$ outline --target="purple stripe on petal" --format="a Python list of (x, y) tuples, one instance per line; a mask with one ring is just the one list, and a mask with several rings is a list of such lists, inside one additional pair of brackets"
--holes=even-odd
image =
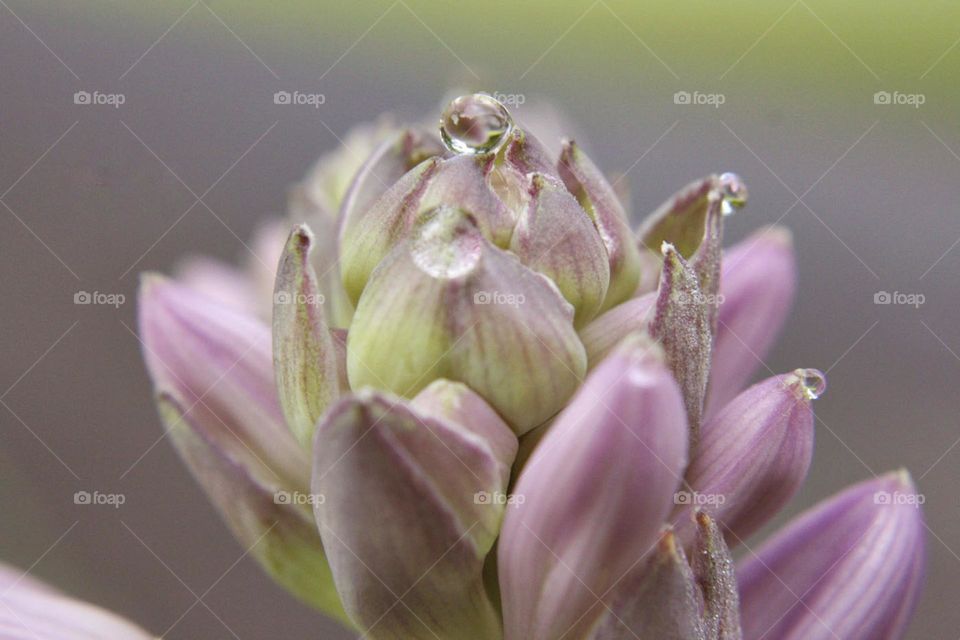
[(748, 640), (865, 640), (901, 638), (922, 588), (925, 559), (924, 525), (920, 506), (922, 500), (908, 474), (903, 470), (864, 481), (827, 500), (790, 522), (758, 551), (745, 557), (738, 566), (744, 636)]

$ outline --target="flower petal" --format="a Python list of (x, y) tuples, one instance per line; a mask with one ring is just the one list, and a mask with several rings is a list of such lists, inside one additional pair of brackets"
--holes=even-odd
[(12, 567), (0, 564), (0, 618), (0, 638), (11, 640), (150, 640), (156, 637), (115, 614), (88, 603), (72, 598), (26, 576)]
[(598, 312), (606, 294), (610, 276), (607, 252), (590, 218), (560, 182), (544, 174), (532, 173), (527, 176), (527, 202), (524, 206), (511, 240), (510, 249), (528, 267), (551, 278), (575, 310), (574, 326), (580, 327)]
[(686, 544), (692, 539), (692, 511), (698, 507), (718, 521), (724, 531), (727, 544), (732, 547), (742, 542), (782, 508), (800, 487), (810, 466), (814, 439), (813, 398), (805, 385), (808, 378), (820, 372), (798, 369), (793, 373), (772, 377), (743, 392), (705, 425), (686, 475), (689, 491), (679, 492), (677, 502), (681, 504), (674, 516), (675, 526)]
[(139, 295), (139, 322), (144, 358), (155, 389), (172, 392), (188, 406), (205, 410), (213, 416), (212, 428), (219, 430), (222, 441), (233, 443), (234, 448), (249, 450), (279, 477), (292, 486), (307, 486), (309, 482), (309, 455), (299, 445), (286, 426), (280, 409), (273, 377), (270, 330), (264, 323), (208, 299), (184, 286), (157, 275), (148, 274), (143, 277)]
[(787, 316), (794, 295), (796, 278), (796, 265), (789, 231), (779, 226), (759, 231), (724, 253), (720, 290), (723, 302), (719, 308), (717, 330), (714, 343), (712, 372), (706, 405), (709, 415), (715, 414), (727, 402), (740, 392), (765, 358)]
[(335, 344), (324, 317), (323, 306), (325, 299), (318, 288), (316, 275), (309, 261), (314, 236), (306, 226), (299, 225), (291, 232), (277, 272), (274, 299), (273, 326), (273, 365), (279, 398), (288, 427), (304, 447), (309, 448), (317, 422), (325, 410), (339, 396), (339, 378)]
[(349, 620), (340, 603), (322, 544), (310, 511), (311, 496), (304, 488), (285, 485), (251, 451), (225, 444), (214, 417), (201, 406), (188, 407), (172, 393), (161, 391), (157, 398), (158, 409), (170, 438), (184, 462), (220, 512), (229, 528), (240, 543), (280, 585), (308, 604), (349, 625)]
[(606, 310), (630, 298), (636, 289), (640, 276), (640, 254), (634, 242), (624, 209), (616, 193), (601, 172), (578, 146), (570, 139), (563, 144), (558, 170), (564, 182), (593, 220), (607, 249), (610, 266), (610, 286), (602, 309)]
[[(341, 400), (327, 415), (317, 431), (313, 491), (324, 498), (315, 507), (316, 518), (345, 608), (369, 638), (408, 640), (443, 638), (494, 640), (501, 636), (499, 618), (485, 591), (482, 574), (485, 558), (493, 545), (506, 503), (498, 498), (505, 495), (512, 456), (502, 457), (491, 440), (455, 421), (422, 413), (394, 396), (367, 390)], [(515, 454), (515, 438), (502, 421), (497, 425), (488, 421), (484, 428), (497, 430), (496, 440), (512, 439)]]
[(824, 640), (838, 638), (853, 640), (895, 639), (902, 636), (922, 587), (925, 560), (924, 527), (920, 505), (923, 501), (905, 470), (861, 482), (820, 504), (791, 521), (755, 554), (745, 557), (738, 569), (745, 639), (775, 638), (785, 640)]
[(649, 326), (656, 308), (656, 291), (645, 295), (628, 300), (611, 309), (592, 321), (581, 332), (581, 339), (587, 352), (589, 365), (591, 369), (602, 361), (624, 338), (633, 333), (646, 330)]
[(654, 547), (686, 463), (688, 435), (681, 393), (666, 366), (660, 348), (648, 338), (639, 337), (629, 340), (598, 367), (533, 452), (513, 491), (523, 502), (506, 513), (498, 555), (506, 634), (508, 640), (540, 640), (582, 637), (605, 609), (597, 602)]
[(463, 382), (479, 394), (521, 435), (556, 414), (580, 383), (586, 367), (586, 355), (572, 325), (573, 310), (549, 279), (524, 267), (516, 257), (496, 247), (484, 238), (472, 217), (459, 210), (441, 207), (422, 217), (410, 239), (398, 246), (374, 273), (360, 301), (348, 340), (348, 371), (352, 389), (367, 385), (410, 398), (437, 377)]

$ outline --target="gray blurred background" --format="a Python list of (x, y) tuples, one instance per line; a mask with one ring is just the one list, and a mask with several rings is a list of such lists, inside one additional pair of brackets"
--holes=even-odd
[[(694, 3), (662, 9), (623, 2), (520, 3), (319, 2), (38, 3), (0, 0), (0, 330), (0, 469), (0, 558), (172, 638), (304, 638), (349, 638), (273, 585), (235, 543), (175, 455), (162, 435), (134, 334), (137, 272), (170, 269), (184, 254), (201, 253), (239, 262), (251, 260), (243, 244), (264, 216), (282, 211), (287, 187), (323, 152), (335, 149), (350, 127), (390, 110), (420, 118), (439, 110), (440, 99), (455, 85), (525, 96), (517, 115), (546, 100), (568, 116), (588, 151), (608, 172), (628, 171), (635, 216), (652, 209), (688, 180), (716, 170), (737, 170), (750, 184), (751, 204), (728, 225), (731, 242), (774, 220), (792, 229), (801, 263), (798, 304), (767, 364), (777, 374), (801, 366), (828, 370), (829, 390), (818, 403), (817, 450), (809, 482), (778, 522), (851, 483), (905, 465), (925, 493), (930, 558), (928, 586), (910, 638), (955, 638), (960, 612), (955, 602), (960, 572), (960, 515), (958, 509), (960, 334), (957, 311), (960, 259), (958, 87), (960, 22), (957, 7), (947, 2), (891, 3), (764, 2)], [(125, 494), (123, 507), (74, 505), (77, 490)], [(323, 93), (321, 108), (273, 104), (279, 90)], [(120, 307), (73, 305), (77, 291), (124, 294)], [(122, 106), (74, 104), (76, 91), (124, 95)], [(921, 306), (873, 304), (878, 291), (924, 295)], [(721, 106), (674, 103), (677, 91), (724, 96)], [(893, 104), (876, 104), (877, 91), (890, 92)]]

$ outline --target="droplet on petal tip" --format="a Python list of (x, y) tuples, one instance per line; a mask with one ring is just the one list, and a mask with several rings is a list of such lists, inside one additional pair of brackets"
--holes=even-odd
[(469, 155), (483, 154), (495, 152), (509, 136), (513, 128), (513, 120), (507, 108), (492, 96), (482, 93), (476, 93), (458, 97), (451, 101), (442, 114), (440, 124), (440, 131), (443, 142), (453, 153)]
[(718, 180), (719, 184), (720, 196), (723, 200), (721, 209), (724, 216), (729, 216), (746, 205), (748, 198), (748, 190), (745, 182), (742, 177), (735, 173), (731, 172), (725, 172), (720, 175)]
[(788, 384), (795, 386), (802, 397), (808, 400), (815, 400), (822, 396), (827, 387), (827, 380), (825, 374), (817, 369), (809, 368), (805, 369), (801, 368), (794, 370), (792, 375), (787, 380)]

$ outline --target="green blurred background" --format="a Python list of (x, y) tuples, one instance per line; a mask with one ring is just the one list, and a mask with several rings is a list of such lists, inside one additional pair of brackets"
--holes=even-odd
[[(801, 263), (799, 300), (781, 343), (765, 362), (776, 373), (804, 365), (829, 370), (830, 389), (818, 403), (818, 445), (810, 482), (779, 521), (852, 482), (905, 464), (927, 498), (930, 561), (928, 590), (909, 637), (919, 639), (956, 637), (960, 613), (954, 602), (960, 575), (959, 422), (960, 325), (957, 321), (960, 221), (956, 192), (960, 169), (958, 72), (960, 67), (960, 5), (952, 2), (679, 2), (675, 3), (593, 2), (236, 2), (216, 1), (42, 3), (2, 0), (0, 21), (0, 285), (4, 356), (0, 361), (2, 460), (0, 557), (132, 618), (172, 638), (288, 638), (342, 636), (275, 588), (248, 559), (231, 568), (241, 553), (176, 458), (160, 433), (134, 335), (136, 272), (148, 269), (169, 271), (181, 255), (195, 252), (248, 261), (244, 241), (264, 216), (283, 210), (286, 190), (322, 152), (337, 149), (351, 127), (389, 110), (417, 120), (438, 114), (442, 98), (455, 86), (523, 96), (517, 119), (553, 104), (597, 162), (610, 172), (627, 172), (635, 216), (652, 209), (688, 180), (715, 170), (738, 170), (750, 184), (751, 204), (729, 222), (732, 241), (776, 220), (793, 230)], [(128, 496), (121, 510), (73, 505), (73, 492), (94, 489)], [(124, 293), (128, 301), (119, 310), (72, 305), (76, 290)], [(872, 298), (878, 290), (925, 294), (923, 307), (876, 306)], [(274, 91), (323, 93), (321, 108), (273, 104)], [(121, 108), (73, 104), (74, 91), (122, 93)], [(723, 95), (721, 106), (676, 104), (675, 92)], [(923, 97), (921, 106), (875, 103), (876, 92)]]

